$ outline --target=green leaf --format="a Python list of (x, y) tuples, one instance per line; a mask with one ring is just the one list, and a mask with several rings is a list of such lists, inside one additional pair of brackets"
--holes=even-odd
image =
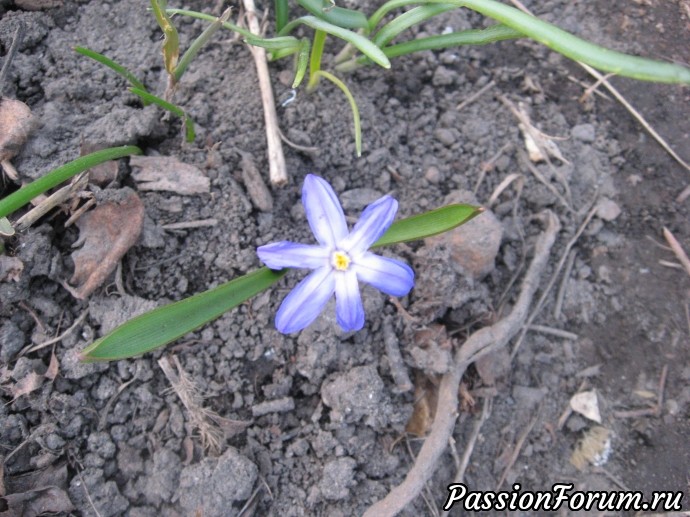
[(485, 29), (473, 30), (468, 30), (446, 34), (431, 36), (408, 41), (383, 48), (384, 53), (390, 58), (425, 50), (436, 50), (465, 45), (483, 45), (509, 39), (524, 38), (523, 34), (511, 28), (501, 24), (496, 24)]
[(593, 43), (583, 40), (555, 26), (500, 2), (492, 0), (428, 0), (429, 3), (450, 3), (476, 11), (520, 32), (571, 59), (582, 62), (603, 71), (640, 80), (673, 83), (690, 83), (690, 69), (682, 66), (629, 55), (602, 47)]
[(276, 21), (276, 32), (280, 32), (284, 26), (288, 23), (288, 0), (274, 0), (274, 6)]
[(331, 24), (313, 16), (305, 16), (289, 22), (280, 34), (283, 35), (290, 33), (298, 24), (304, 24), (316, 30), (321, 30), (334, 36), (344, 40), (352, 44), (373, 61), (384, 68), (390, 68), (390, 62), (381, 49), (364, 36)]
[(301, 44), (300, 40), (292, 36), (286, 36), (267, 39), (256, 36), (245, 37), (246, 42), (251, 45), (261, 47), (271, 51), (280, 50), (291, 50), (293, 54), (299, 49)]
[(381, 28), (376, 34), (372, 40), (373, 43), (379, 47), (383, 47), (400, 33), (415, 25), (419, 24), (428, 19), (451, 10), (457, 9), (457, 6), (450, 4), (433, 4), (416, 7), (402, 14)]
[(264, 267), (252, 273), (242, 276), (208, 291), (203, 292), (186, 299), (166, 305), (132, 319), (118, 327), (108, 335), (99, 339), (82, 351), (81, 360), (88, 362), (117, 360), (136, 356), (160, 347), (198, 328), (244, 302), (270, 286), (284, 276), (287, 270), (273, 271)]
[(462, 204), (452, 204), (421, 214), (404, 219), (393, 223), (382, 237), (371, 246), (373, 248), (421, 239), (449, 231), (460, 225), (465, 223), (483, 212), (484, 208)]
[(103, 55), (85, 47), (78, 46), (73, 49), (78, 53), (88, 57), (108, 67), (126, 79), (133, 86), (142, 90), (147, 91), (143, 83), (136, 78), (128, 69)]
[[(0, 237), (10, 237), (14, 235), (15, 231), (13, 227), (9, 221), (6, 217), (0, 217)], [(0, 250), (0, 254), (2, 254), (2, 250)], [(2, 243), (0, 240), (0, 246)]]
[(363, 29), (368, 27), (368, 21), (365, 15), (361, 12), (343, 8), (336, 6), (335, 3), (328, 0), (298, 0), (298, 4), (315, 16), (329, 23), (345, 29)]
[(164, 109), (165, 109), (178, 116), (182, 119), (185, 127), (185, 133), (186, 141), (190, 143), (194, 141), (195, 137), (195, 133), (193, 120), (179, 107), (160, 98), (145, 91), (143, 91), (137, 88), (129, 88), (129, 91), (138, 96), (145, 102), (153, 103)]
[(319, 70), (313, 76), (317, 78), (322, 76), (338, 86), (345, 95), (350, 105), (353, 116), (353, 121), (355, 137), (356, 151), (357, 156), (360, 157), (361, 155), (362, 140), (361, 133), (361, 126), (359, 110), (353, 95), (344, 83), (338, 78), (332, 74), (323, 70)]
[(26, 185), (0, 201), (0, 218), (8, 215), (27, 204), (35, 197), (80, 173), (101, 163), (126, 156), (142, 154), (142, 150), (135, 146), (122, 146), (98, 151), (76, 159), (50, 172), (44, 176)]
[(175, 67), (174, 74), (175, 82), (179, 81), (185, 72), (192, 60), (201, 49), (222, 26), (229, 19), (231, 12), (231, 8), (229, 8), (224, 11), (220, 17), (215, 20), (195, 39), (179, 61), (179, 62)]

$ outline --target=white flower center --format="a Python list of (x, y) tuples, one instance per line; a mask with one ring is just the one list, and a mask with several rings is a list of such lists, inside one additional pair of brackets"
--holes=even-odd
[(346, 271), (351, 263), (351, 259), (345, 252), (337, 250), (332, 254), (331, 263), (334, 268), (339, 271)]

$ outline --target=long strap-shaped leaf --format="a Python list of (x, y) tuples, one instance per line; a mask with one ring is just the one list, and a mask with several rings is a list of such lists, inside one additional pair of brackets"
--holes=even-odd
[[(89, 362), (115, 360), (133, 357), (162, 346), (196, 329), (266, 289), (281, 278), (288, 270), (274, 271), (262, 267), (257, 271), (233, 280), (213, 289), (193, 296), (187, 299), (164, 306), (139, 316), (123, 324), (107, 335), (97, 340), (83, 351), (81, 355), (82, 360)], [(373, 247), (420, 239), (452, 229), (468, 221), (481, 212), (482, 208), (466, 205), (450, 205), (429, 212), (395, 222)]]
[(498, 21), (516, 30), (573, 60), (580, 61), (600, 70), (641, 80), (672, 83), (690, 83), (690, 69), (677, 65), (629, 55), (602, 47), (579, 38), (555, 26), (495, 0), (428, 0), (429, 3), (454, 4), (460, 7), (466, 7)]
[(288, 34), (300, 24), (304, 24), (316, 30), (320, 30), (342, 39), (350, 43), (377, 64), (385, 68), (390, 68), (390, 62), (381, 49), (365, 37), (350, 30), (344, 29), (313, 16), (305, 16), (296, 19), (287, 24), (278, 36), (283, 36)]
[(10, 195), (0, 200), (0, 217), (4, 217), (25, 205), (32, 199), (63, 182), (82, 172), (103, 162), (135, 154), (142, 154), (142, 150), (135, 146), (123, 146), (101, 150), (79, 158), (60, 167), (50, 172), (44, 176), (26, 185)]
[(252, 273), (240, 277), (208, 291), (203, 292), (186, 299), (166, 305), (132, 319), (117, 328), (111, 333), (95, 342), (84, 350), (80, 356), (86, 362), (114, 360), (132, 357), (153, 350), (190, 332), (228, 311), (267, 288), (283, 276), (288, 270), (274, 271), (264, 267)]

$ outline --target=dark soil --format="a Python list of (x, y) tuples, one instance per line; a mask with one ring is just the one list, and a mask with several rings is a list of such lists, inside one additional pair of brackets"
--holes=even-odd
[[(682, 490), (687, 511), (690, 463), (690, 279), (684, 270), (666, 265), (676, 260), (661, 234), (665, 226), (690, 250), (689, 200), (676, 200), (688, 183), (688, 171), (671, 158), (616, 100), (583, 93), (594, 80), (575, 64), (534, 43), (522, 41), (420, 54), (394, 60), (390, 72), (369, 66), (344, 77), (362, 113), (364, 153), (356, 159), (348, 105), (340, 91), (325, 81), (312, 95), (300, 89), (294, 102), (278, 109), (281, 128), (291, 141), (319, 149), (308, 153), (285, 146), (290, 184), (272, 189), (273, 210), (261, 211), (243, 183), (241, 156), (249, 152), (259, 170), (268, 171), (263, 115), (251, 54), (226, 31), (204, 48), (180, 83), (174, 99), (197, 123), (197, 139), (183, 144), (179, 122), (152, 105), (144, 109), (119, 76), (70, 49), (85, 45), (129, 67), (153, 92), (165, 89), (160, 30), (142, 2), (65, 1), (63, 5), (28, 12), (10, 0), (0, 0), (0, 55), (4, 57), (20, 20), (27, 29), (2, 94), (29, 104), (38, 124), (13, 164), (25, 182), (77, 157), (81, 146), (139, 145), (147, 155), (171, 156), (201, 169), (211, 182), (210, 193), (192, 195), (140, 190), (125, 159), (109, 189), (134, 188), (146, 207), (143, 235), (124, 257), (119, 275), (81, 302), (61, 286), (73, 275), (72, 248), (79, 229), (65, 226), (67, 210), (53, 212), (5, 244), (9, 254), (23, 263), (21, 274), (0, 283), (0, 381), (4, 390), (0, 414), (0, 456), (4, 457), (4, 479), (0, 477), (0, 515), (202, 516), (257, 515), (359, 515), (403, 480), (423, 439), (405, 432), (416, 399), (432, 400), (435, 381), (447, 370), (450, 354), (470, 333), (503, 317), (513, 304), (545, 210), (556, 212), (563, 227), (538, 296), (545, 290), (560, 261), (573, 266), (559, 272), (529, 330), (464, 376), (460, 408), (438, 408), (459, 413), (454, 448), (446, 451), (424, 493), (405, 509), (404, 515), (438, 515), (484, 407), (486, 415), (463, 479), (472, 490), (510, 489), (517, 482), (526, 490), (549, 490), (554, 482), (572, 482), (580, 490)], [(491, 213), (476, 219), (476, 240), (450, 235), (439, 241), (401, 245), (388, 251), (415, 267), (417, 286), (398, 306), (375, 289), (363, 289), (367, 321), (363, 331), (344, 335), (336, 325), (332, 307), (302, 333), (286, 337), (275, 330), (272, 320), (282, 298), (302, 276), (295, 271), (273, 288), (164, 350), (116, 363), (80, 364), (76, 355), (93, 340), (139, 312), (202, 291), (260, 267), (255, 247), (278, 240), (311, 241), (299, 195), (305, 174), (317, 173), (331, 182), (352, 217), (381, 194), (390, 193), (400, 202), (399, 217), (413, 215), (475, 192), (479, 203), (487, 205), (496, 188), (511, 174), (521, 175), (489, 206)], [(618, 50), (690, 63), (690, 10), (687, 1), (552, 2), (524, 2), (527, 7), (571, 32)], [(612, 82), (686, 162), (690, 162), (690, 88), (613, 78)], [(196, 387), (199, 405), (221, 416), (201, 430), (161, 369), (158, 360), (173, 356)], [(535, 126), (554, 139), (563, 157), (532, 165), (548, 186), (532, 173), (512, 104), (527, 113)], [(480, 16), (459, 9), (421, 27), (427, 34), (482, 25)], [(610, 452), (585, 450), (589, 460), (576, 469), (570, 457), (597, 425), (609, 431)], [(572, 395), (592, 389), (597, 393), (601, 424), (567, 411)], [(291, 60), (270, 64), (277, 98), (289, 95)], [(177, 19), (183, 48), (205, 25), (182, 17)], [(414, 389), (401, 385), (391, 348), (399, 348)], [(215, 219), (216, 225), (183, 230), (163, 230), (167, 223)], [(203, 447), (202, 438), (218, 426), (224, 433), (216, 450)], [(52, 345), (25, 353), (61, 333), (79, 320), (74, 330)], [(500, 244), (497, 253), (471, 253), (493, 240)], [(458, 111), (457, 106), (493, 81), (493, 86)], [(575, 239), (591, 207), (603, 206)], [(20, 394), (28, 378), (39, 379), (35, 390)], [(56, 378), (50, 380), (53, 353), (59, 366)], [(207, 9), (205, 3), (192, 1), (190, 8)]]

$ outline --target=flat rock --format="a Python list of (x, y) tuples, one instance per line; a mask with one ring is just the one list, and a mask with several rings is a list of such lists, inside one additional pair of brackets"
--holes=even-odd
[[(425, 239), (426, 246), (433, 247), (446, 246), (450, 251), (453, 266), (459, 269), (461, 273), (478, 281), (494, 269), (494, 262), (500, 246), (503, 234), (503, 228), (501, 223), (491, 211), (487, 210), (465, 224), (451, 231)], [(477, 200), (470, 191), (454, 191), (446, 197), (444, 204), (461, 203), (477, 205)]]

